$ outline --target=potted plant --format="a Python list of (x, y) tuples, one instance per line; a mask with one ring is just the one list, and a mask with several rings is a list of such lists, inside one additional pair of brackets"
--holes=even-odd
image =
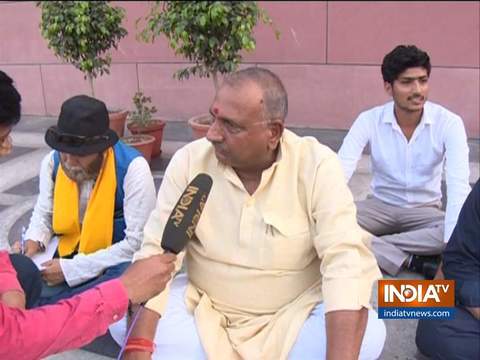
[(152, 156), (152, 151), (155, 141), (155, 137), (151, 135), (145, 134), (136, 134), (127, 136), (121, 138), (121, 141), (128, 145), (137, 149), (143, 156), (147, 161), (150, 164)]
[(152, 135), (155, 139), (152, 151), (152, 157), (155, 157), (161, 154), (161, 147), (163, 134), (163, 130), (165, 126), (165, 121), (153, 117), (152, 115), (158, 111), (154, 106), (148, 106), (151, 102), (151, 98), (144, 95), (142, 91), (137, 91), (132, 99), (135, 107), (134, 111), (130, 112), (127, 126), (132, 134), (145, 134)]
[[(272, 26), (272, 21), (265, 11), (258, 6), (257, 2), (251, 1), (194, 1), (190, 2), (168, 1), (161, 2), (156, 1), (149, 13), (145, 18), (146, 24), (143, 30), (139, 33), (141, 39), (147, 42), (153, 42), (158, 35), (163, 34), (167, 37), (170, 47), (174, 50), (176, 55), (181, 55), (194, 64), (175, 73), (174, 77), (180, 80), (188, 79), (190, 75), (201, 77), (212, 77), (215, 89), (218, 90), (219, 82), (218, 75), (235, 71), (242, 60), (241, 50), (254, 51), (256, 43), (252, 31), (259, 20)], [(205, 135), (211, 123), (211, 115), (205, 114), (190, 119), (189, 123), (193, 128), (195, 138)], [(279, 33), (276, 29), (275, 34), (278, 40)]]
[[(48, 41), (48, 47), (52, 49), (56, 56), (73, 65), (82, 72), (89, 83), (91, 96), (95, 97), (93, 82), (94, 78), (109, 73), (111, 58), (109, 51), (112, 47), (116, 49), (120, 40), (127, 35), (127, 31), (121, 26), (125, 13), (123, 8), (110, 6), (106, 1), (40, 1), (36, 4), (41, 10), (41, 19), (40, 26), (42, 36)], [(121, 138), (123, 134), (127, 111), (110, 111), (110, 126)]]

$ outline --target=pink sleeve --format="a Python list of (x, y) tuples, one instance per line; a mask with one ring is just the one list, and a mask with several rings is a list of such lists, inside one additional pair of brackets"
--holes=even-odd
[(81, 294), (53, 305), (45, 306), (31, 310), (22, 310), (10, 308), (0, 303), (0, 359), (8, 358), (15, 359), (37, 359), (53, 354), (85, 345), (106, 332), (110, 324), (120, 319), (126, 312), (128, 305), (128, 299), (126, 291), (122, 283), (117, 279), (104, 283)]
[(13, 290), (17, 290), (23, 292), (23, 291), (17, 279), (16, 272), (12, 265), (10, 261), (9, 254), (4, 251), (0, 251), (0, 294)]

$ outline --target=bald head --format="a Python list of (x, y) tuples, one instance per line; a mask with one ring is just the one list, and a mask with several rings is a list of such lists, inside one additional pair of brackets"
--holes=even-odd
[(285, 121), (288, 111), (288, 98), (287, 93), (279, 77), (269, 70), (258, 67), (251, 67), (229, 74), (224, 80), (222, 86), (227, 85), (234, 88), (237, 87), (242, 87), (249, 83), (253, 83), (261, 89), (263, 110), (265, 119), (269, 121), (278, 120)]

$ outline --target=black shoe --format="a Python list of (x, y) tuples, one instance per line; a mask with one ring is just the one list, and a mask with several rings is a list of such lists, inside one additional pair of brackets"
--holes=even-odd
[(408, 267), (409, 270), (415, 272), (422, 274), (426, 277), (425, 278), (430, 280), (433, 279), (436, 273), (441, 259), (440, 255), (432, 256), (426, 256), (412, 255), (412, 258)]
[(425, 262), (423, 268), (423, 274), (425, 277), (425, 279), (430, 280), (434, 279), (435, 276), (439, 267), (439, 262), (435, 263), (427, 262)]

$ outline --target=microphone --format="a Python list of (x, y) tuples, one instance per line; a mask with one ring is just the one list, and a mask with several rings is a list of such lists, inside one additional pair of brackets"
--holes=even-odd
[[(178, 254), (192, 238), (195, 233), (196, 228), (209, 194), (212, 187), (212, 178), (206, 174), (200, 173), (190, 182), (175, 206), (172, 211), (165, 225), (165, 229), (162, 236), (162, 248), (167, 252)], [(122, 358), (129, 337), (141, 311), (145, 303), (142, 303), (133, 316), (130, 325), (127, 330), (127, 334), (118, 354), (117, 360)]]
[[(200, 173), (191, 181), (181, 196), (171, 213), (168, 219), (162, 236), (161, 245), (166, 252), (177, 254), (185, 247), (188, 241), (192, 239), (197, 225), (209, 194), (212, 186), (212, 178), (208, 175), (204, 173)], [(122, 358), (129, 337), (134, 326), (145, 303), (142, 303), (140, 308), (134, 314), (122, 346), (118, 355), (117, 360)]]
[(171, 213), (168, 219), (162, 236), (161, 245), (166, 252), (170, 252), (176, 254), (183, 250), (187, 243), (193, 236), (207, 199), (212, 186), (212, 178), (208, 175), (204, 173), (200, 173), (191, 181), (181, 196)]

